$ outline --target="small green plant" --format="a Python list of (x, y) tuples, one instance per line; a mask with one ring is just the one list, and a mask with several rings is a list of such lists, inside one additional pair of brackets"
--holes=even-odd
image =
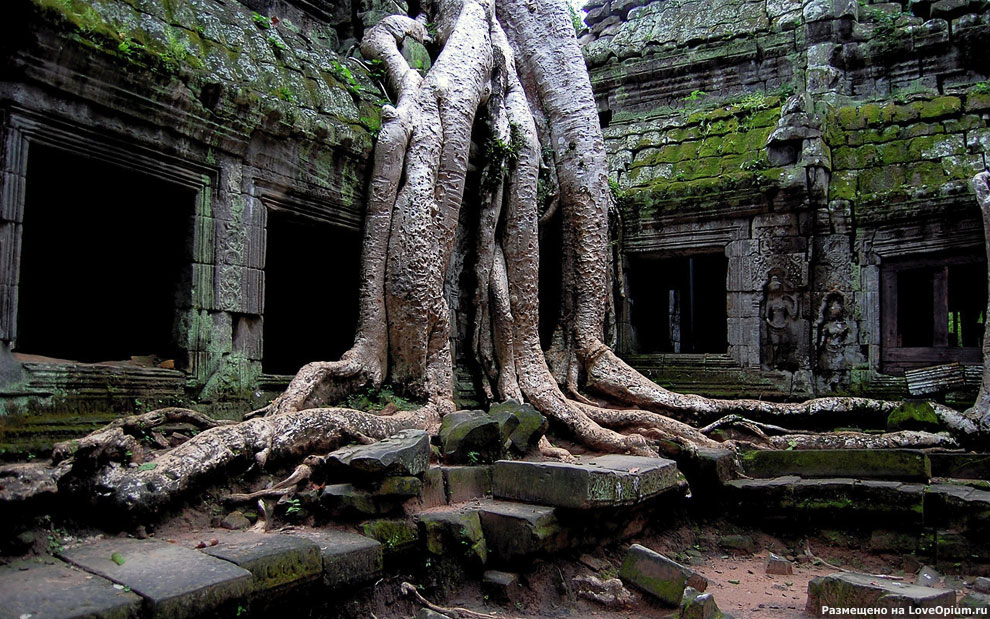
[(479, 452), (475, 451), (470, 451), (465, 455), (469, 465), (475, 465), (479, 464), (480, 460), (480, 456)]
[(271, 28), (271, 22), (270, 18), (259, 13), (253, 11), (251, 18), (254, 24), (260, 28), (266, 30)]
[(274, 48), (278, 51), (287, 51), (287, 46), (283, 43), (281, 39), (273, 35), (272, 35), (267, 38), (268, 43)]
[(303, 510), (300, 499), (296, 498), (288, 499), (285, 501), (288, 506), (286, 510), (286, 514), (288, 515), (302, 512)]
[(766, 94), (761, 91), (758, 91), (747, 94), (738, 104), (742, 109), (749, 111), (753, 111), (766, 109), (768, 107)]
[(244, 606), (240, 605), (238, 605), (236, 611), (236, 617), (240, 617), (247, 614), (247, 610)]
[(292, 103), (296, 102), (296, 97), (292, 90), (287, 86), (282, 86), (272, 92), (278, 98), (285, 101)]
[(567, 7), (576, 36), (580, 36), (586, 28), (583, 18), (576, 8), (572, 4), (568, 2)]
[(756, 159), (748, 160), (740, 164), (740, 168), (747, 171), (754, 171), (765, 170), (770, 167), (769, 161), (764, 158), (760, 158)]
[(697, 101), (705, 97), (708, 93), (698, 89), (695, 89), (687, 96), (682, 99), (685, 101)]
[(984, 81), (973, 85), (970, 91), (973, 94), (990, 94), (990, 83)]

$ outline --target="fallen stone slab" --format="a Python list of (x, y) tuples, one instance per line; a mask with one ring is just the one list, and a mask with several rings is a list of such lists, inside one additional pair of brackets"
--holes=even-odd
[(249, 571), (231, 563), (188, 548), (155, 540), (109, 539), (63, 551), (59, 556), (76, 566), (130, 588), (145, 599), (153, 617), (188, 617), (202, 615), (221, 608), (225, 603), (245, 595), (251, 590), (253, 576)]
[(287, 585), (302, 584), (317, 579), (322, 572), (323, 564), (320, 549), (315, 542), (299, 537), (285, 535), (246, 533), (220, 536), (218, 545), (205, 548), (202, 552), (237, 565), (251, 572), (254, 578), (252, 589), (254, 592), (267, 591)]
[(143, 602), (140, 596), (106, 579), (72, 567), (52, 557), (39, 560), (19, 561), (0, 567), (0, 617), (35, 617), (115, 619), (123, 619), (140, 616)]
[(771, 552), (768, 555), (765, 565), (765, 573), (773, 575), (789, 575), (793, 574), (793, 566), (790, 561)]
[(481, 586), (482, 593), (497, 603), (505, 605), (518, 603), (522, 601), (523, 588), (518, 575), (514, 573), (494, 570), (486, 570), (483, 575)]
[(509, 562), (524, 557), (555, 551), (563, 547), (565, 543), (565, 536), (552, 507), (497, 501), (483, 501), (478, 508), (479, 515), (489, 555), (498, 561)]
[(381, 575), (383, 563), (383, 550), (381, 542), (352, 532), (329, 530), (309, 531), (294, 533), (315, 543), (319, 547), (322, 563), (322, 579), (325, 586), (333, 590), (363, 585), (378, 579)]
[(449, 503), (458, 503), (477, 498), (482, 498), (492, 494), (493, 467), (488, 465), (481, 466), (446, 466), (442, 468)]
[(654, 596), (667, 606), (677, 606), (681, 603), (686, 587), (691, 587), (700, 592), (707, 590), (708, 581), (705, 577), (674, 561), (650, 549), (638, 544), (633, 544), (629, 549), (619, 573), (620, 579)]
[(931, 475), (931, 463), (923, 452), (917, 450), (901, 449), (883, 450), (850, 449), (846, 450), (753, 450), (742, 453), (740, 459), (745, 474), (750, 477), (769, 478), (791, 475), (796, 475), (806, 478), (846, 478), (927, 481)]
[(928, 587), (934, 587), (941, 581), (941, 574), (933, 568), (929, 566), (923, 566), (920, 570), (916, 578), (915, 583), (916, 585)]
[(829, 609), (916, 609), (950, 608), (955, 605), (955, 591), (949, 590), (937, 589), (877, 578), (869, 575), (853, 573), (838, 573), (810, 580), (808, 587), (808, 597), (806, 612), (813, 616), (830, 616)]
[(423, 489), (423, 483), (418, 477), (405, 476), (401, 477), (387, 477), (368, 486), (361, 487), (348, 483), (332, 484), (326, 485), (320, 495), (320, 505), (334, 512), (354, 512), (365, 515), (383, 515), (399, 510), (406, 501), (421, 494)]
[(582, 464), (550, 462), (499, 461), (494, 464), (493, 495), (499, 498), (567, 508), (584, 509), (637, 503), (678, 486), (679, 474), (673, 460), (634, 456), (604, 456)]
[(443, 416), (439, 433), (441, 445), (441, 454), (446, 462), (453, 464), (472, 464), (490, 463), (501, 457), (503, 443), (498, 423), (495, 418), (482, 411), (457, 411)]
[(421, 476), (427, 469), (429, 464), (430, 448), (429, 434), (421, 430), (409, 430), (401, 431), (390, 437), (369, 445), (348, 446), (330, 453), (327, 457), (327, 463), (331, 469), (339, 473), (348, 473), (365, 478), (371, 477), (380, 478), (391, 476)]
[(723, 619), (727, 616), (721, 612), (715, 600), (714, 596), (710, 593), (702, 593), (690, 586), (685, 588), (679, 607), (679, 612), (676, 619)]

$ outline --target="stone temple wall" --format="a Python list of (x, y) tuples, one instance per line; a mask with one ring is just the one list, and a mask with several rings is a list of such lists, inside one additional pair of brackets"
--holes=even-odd
[[(373, 137), (380, 123), (381, 91), (360, 63), (347, 60), (337, 50), (354, 42), (354, 12), (349, 2), (183, 0), (14, 0), (4, 5), (10, 27), (0, 42), (0, 167), (0, 326), (3, 412), (60, 410), (57, 420), (35, 415), (32, 424), (47, 423), (51, 433), (78, 431), (116, 411), (141, 410), (170, 402), (209, 403), (219, 415), (245, 407), (284, 380), (264, 372), (266, 259), (272, 217), (299, 217), (350, 237), (359, 236)], [(51, 292), (32, 278), (28, 246), (50, 212), (70, 218), (73, 205), (35, 204), (46, 191), (62, 190), (60, 200), (92, 209), (94, 220), (104, 208), (98, 196), (111, 193), (125, 172), (139, 173), (136, 198), (110, 225), (113, 232), (89, 231), (93, 242), (80, 245), (68, 262), (91, 260), (94, 285), (171, 246), (184, 248), (173, 271), (178, 281), (174, 303), (164, 318), (168, 352), (166, 358), (112, 358), (113, 364), (74, 363), (30, 348), (25, 327), (44, 309), (30, 304), (32, 295)], [(104, 246), (133, 234), (156, 235), (156, 229), (135, 228), (138, 213), (156, 203), (153, 186), (176, 194), (161, 210), (186, 209), (179, 223), (187, 232), (108, 258)], [(50, 296), (60, 315), (33, 328), (34, 341), (44, 341), (47, 334), (102, 300), (95, 294)], [(333, 288), (339, 265), (300, 264), (309, 277), (325, 271), (313, 286)], [(139, 327), (149, 307), (119, 303), (121, 324)], [(106, 334), (84, 322), (73, 326), (83, 346)], [(18, 434), (24, 415), (4, 418), (4, 442)], [(99, 171), (99, 177), (77, 179), (75, 165)], [(111, 288), (139, 288), (140, 274)], [(294, 290), (292, 300), (305, 304), (311, 290)], [(57, 188), (62, 179), (74, 178), (79, 187)], [(158, 351), (133, 350), (139, 356)]]
[[(604, 128), (614, 189), (623, 215), (624, 302), (620, 304), (620, 351), (663, 385), (710, 394), (787, 398), (853, 392), (900, 396), (906, 391), (905, 370), (955, 363), (966, 384), (941, 394), (958, 403), (972, 397), (981, 365), (976, 334), (982, 334), (985, 275), (984, 233), (968, 179), (987, 166), (989, 66), (982, 57), (990, 41), (990, 14), (985, 1), (892, 2), (836, 1), (595, 0), (589, 4), (582, 41)], [(727, 328), (723, 341), (685, 333), (692, 319), (699, 323), (716, 314), (694, 302), (712, 305), (724, 293)], [(682, 265), (698, 268), (716, 258), (724, 261), (724, 289), (720, 271), (691, 275)], [(663, 272), (684, 270), (682, 281)]]

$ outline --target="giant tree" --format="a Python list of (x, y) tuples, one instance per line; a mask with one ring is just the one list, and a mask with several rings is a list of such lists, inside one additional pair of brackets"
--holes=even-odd
[[(953, 444), (949, 437), (912, 431), (877, 435), (784, 434), (779, 424), (799, 426), (817, 418), (850, 415), (886, 415), (898, 404), (853, 397), (822, 398), (796, 404), (714, 399), (666, 391), (626, 364), (603, 342), (610, 293), (609, 228), (610, 193), (604, 145), (591, 85), (568, 11), (561, 0), (436, 0), (421, 7), (428, 16), (389, 15), (364, 35), (361, 55), (383, 66), (392, 103), (384, 106), (366, 204), (359, 319), (353, 347), (338, 360), (313, 362), (303, 368), (263, 415), (241, 423), (212, 428), (138, 469), (115, 463), (132, 442), (127, 423), (145, 425), (166, 419), (185, 419), (212, 426), (209, 420), (178, 409), (116, 424), (54, 454), (66, 479), (95, 479), (95, 489), (124, 507), (145, 508), (164, 503), (207, 474), (246, 456), (262, 463), (325, 452), (349, 437), (375, 441), (406, 427), (436, 431), (443, 416), (453, 410), (453, 345), (478, 362), (486, 393), (492, 400), (523, 399), (552, 419), (558, 431), (595, 450), (653, 456), (674, 446), (680, 452), (719, 445), (706, 434), (719, 425), (738, 422), (761, 434), (768, 446), (893, 446)], [(539, 320), (540, 227), (552, 213), (559, 213), (563, 239), (560, 310), (551, 348), (541, 347)], [(422, 404), (418, 409), (379, 415), (334, 406), (351, 393), (386, 381)], [(408, 36), (439, 50), (425, 76), (409, 66), (399, 48)], [(450, 299), (465, 294), (472, 300), (470, 333), (465, 342), (452, 337)], [(973, 422), (943, 406), (935, 406), (943, 422), (960, 435), (976, 432)], [(478, 141), (485, 144), (479, 189), (464, 197)], [(473, 278), (450, 277), (451, 264), (469, 264)], [(463, 209), (473, 209), (474, 230), (458, 229)], [(548, 457), (569, 457), (544, 439), (539, 447)], [(541, 200), (541, 175), (555, 197)], [(291, 481), (305, 477), (309, 465), (302, 465)], [(475, 290), (459, 289), (468, 280)]]

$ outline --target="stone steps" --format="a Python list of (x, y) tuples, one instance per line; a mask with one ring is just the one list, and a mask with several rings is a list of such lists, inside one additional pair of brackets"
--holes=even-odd
[[(982, 454), (943, 453), (903, 449), (899, 450), (804, 450), (743, 452), (739, 458), (744, 478), (718, 481), (720, 502), (725, 512), (744, 520), (788, 527), (814, 526), (882, 529), (908, 541), (899, 544), (905, 552), (920, 551), (959, 559), (990, 558), (990, 547), (984, 543), (982, 533), (990, 523), (990, 491), (978, 487), (990, 469), (990, 457)], [(878, 550), (891, 550), (883, 540), (878, 540)], [(957, 479), (942, 478), (939, 474), (957, 474)]]

